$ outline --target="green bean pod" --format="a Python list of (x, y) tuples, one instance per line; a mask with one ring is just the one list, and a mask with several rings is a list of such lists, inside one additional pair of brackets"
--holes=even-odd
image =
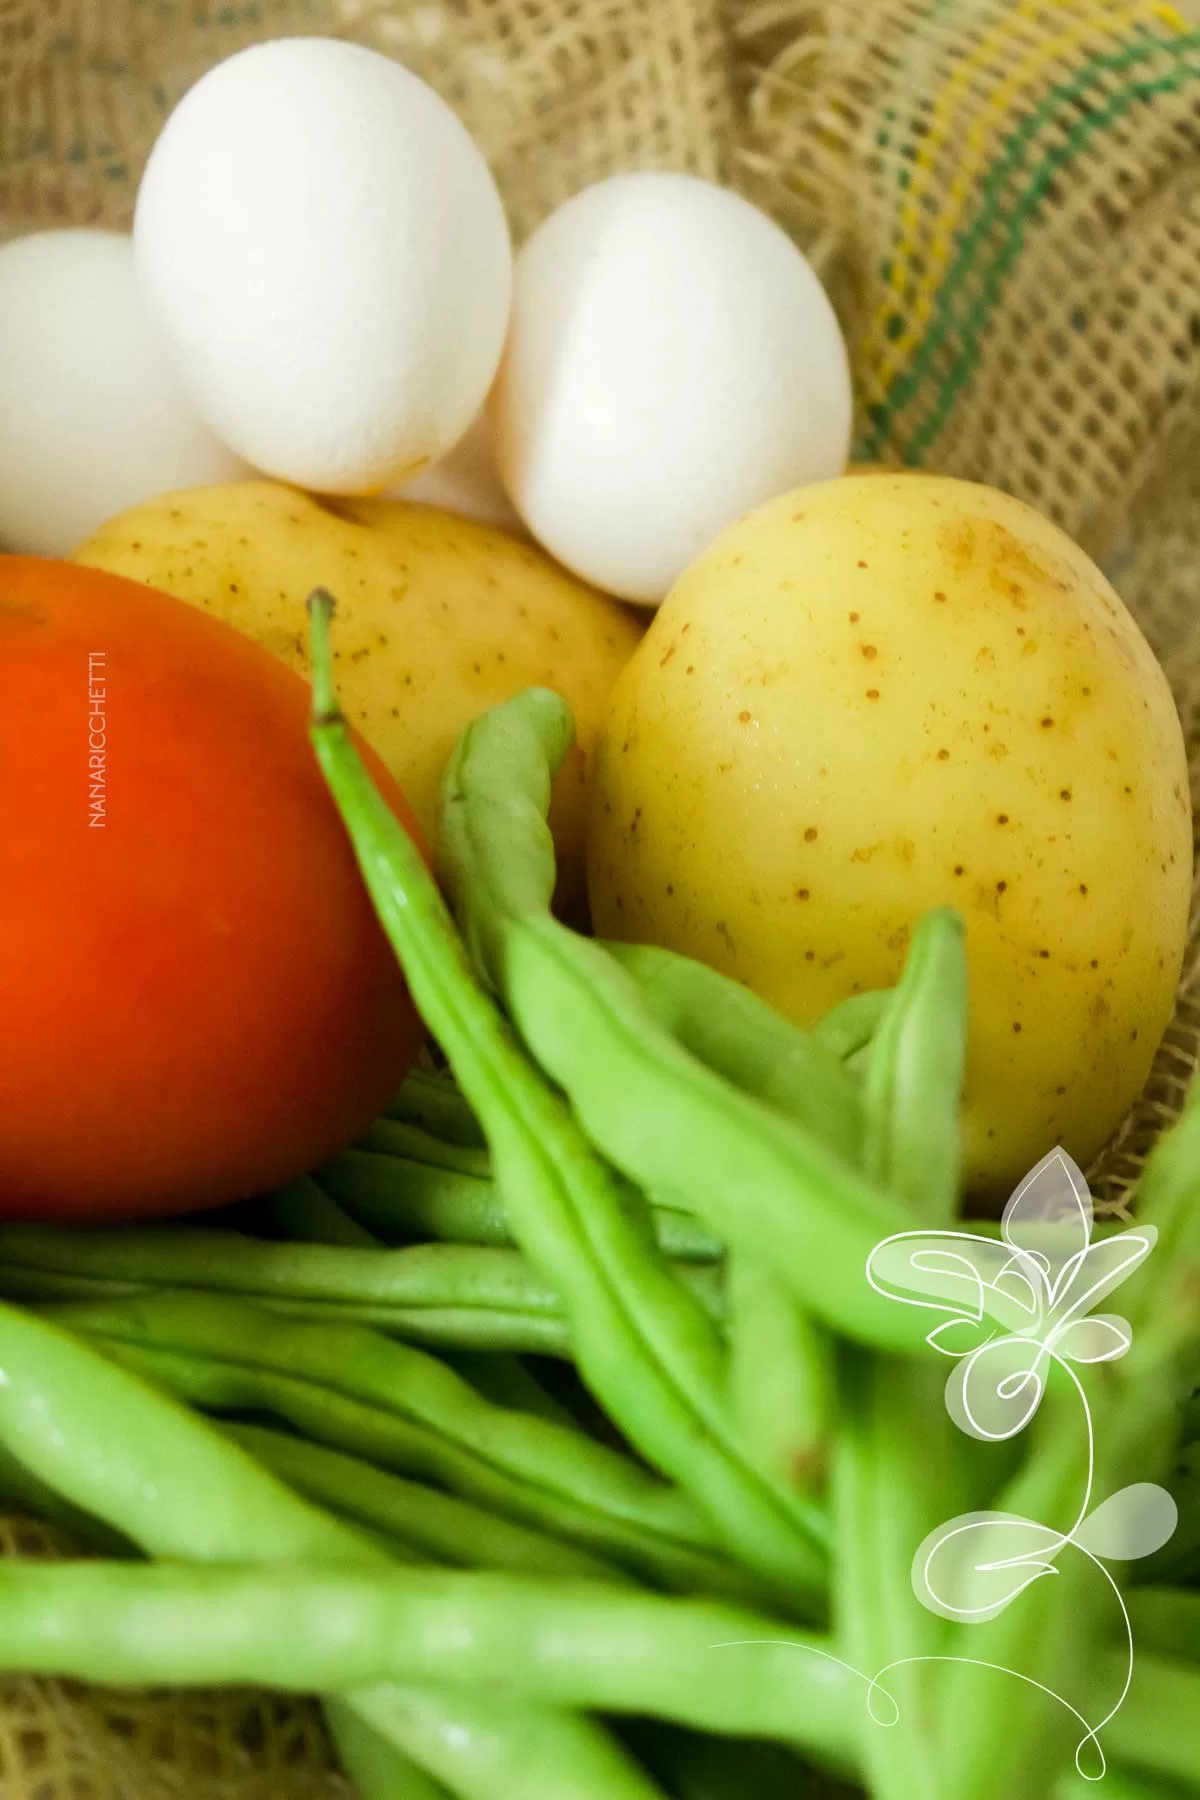
[[(459, 1304), (437, 1304), (434, 1294), (426, 1294), (429, 1304), (407, 1306), (390, 1303), (294, 1298), (254, 1293), (249, 1297), (265, 1312), (310, 1324), (374, 1326), (413, 1345), (444, 1349), (536, 1354), (568, 1360), (572, 1352), (565, 1319), (544, 1287), (531, 1280), (528, 1295), (535, 1304), (521, 1306), (521, 1293), (510, 1286), (496, 1304), (488, 1304), (480, 1289), (462, 1291)], [(0, 1297), (32, 1304), (132, 1300), (164, 1291), (163, 1285), (69, 1275), (28, 1264), (0, 1263)], [(719, 1283), (698, 1284), (702, 1301), (718, 1311), (721, 1304)], [(198, 1287), (188, 1291), (220, 1298), (219, 1292)], [(485, 1282), (498, 1271), (485, 1271)], [(476, 1255), (466, 1249), (455, 1254)]]
[[(951, 1794), (969, 1793), (981, 1800), (1017, 1800), (1052, 1783), (1073, 1757), (1083, 1729), (1049, 1696), (1063, 1692), (1087, 1717), (1102, 1717), (1120, 1696), (1125, 1674), (1104, 1662), (1103, 1646), (1122, 1624), (1113, 1592), (1092, 1561), (1069, 1545), (1054, 1560), (1054, 1577), (1035, 1580), (993, 1620), (959, 1626), (950, 1646), (957, 1659), (980, 1659), (1025, 1677), (1017, 1695), (1000, 1677), (983, 1675), (965, 1660), (948, 1664), (940, 1691), (946, 1717), (971, 1717), (972, 1731), (948, 1734), (944, 1744)], [(1169, 1465), (1178, 1425), (1169, 1363), (1154, 1353), (1152, 1325), (1137, 1345), (1097, 1383), (1089, 1383), (1090, 1418), (1084, 1419), (1077, 1392), (1065, 1379), (1045, 1394), (1023, 1464), (992, 1503), (995, 1510), (1065, 1532), (1071, 1528), (1089, 1486), (1092, 1506), (1132, 1481), (1156, 1480)], [(1127, 1701), (1103, 1730), (1104, 1750), (1123, 1762), (1134, 1760), (1123, 1746), (1131, 1701)], [(1170, 1259), (1158, 1276), (1167, 1313), (1173, 1310)], [(1123, 1291), (1133, 1296), (1135, 1277)]]
[(1200, 1443), (1192, 1442), (1184, 1445), (1165, 1484), (1171, 1492), (1178, 1510), (1178, 1524), (1170, 1540), (1152, 1557), (1138, 1565), (1135, 1578), (1150, 1583), (1194, 1583), (1200, 1580)]
[[(949, 1623), (925, 1607), (912, 1588), (912, 1557), (931, 1532), (965, 1511), (972, 1497), (965, 1473), (967, 1447), (944, 1406), (944, 1371), (923, 1363), (908, 1368), (893, 1359), (847, 1351), (844, 1357), (832, 1489), (841, 1554), (836, 1567), (836, 1607), (840, 1632), (856, 1665), (882, 1682), (863, 1750), (874, 1800), (958, 1800), (959, 1790), (947, 1780), (942, 1739), (953, 1727), (941, 1708), (942, 1658), (952, 1638)], [(962, 926), (956, 914), (941, 910), (919, 920), (899, 982), (876, 1024), (863, 1071), (864, 1161), (868, 1173), (907, 1205), (915, 1220), (937, 1228), (952, 1219), (959, 1183), (959, 1108), (966, 1040), (966, 976)], [(879, 1705), (895, 1707), (895, 1717), (879, 1719)]]
[(714, 1602), (664, 1598), (594, 1583), (541, 1583), (505, 1574), (329, 1564), (301, 1563), (206, 1568), (102, 1562), (9, 1563), (0, 1568), (0, 1669), (95, 1679), (118, 1685), (192, 1685), (244, 1681), (294, 1691), (362, 1690), (380, 1679), (499, 1688), (560, 1708), (654, 1716), (728, 1736), (778, 1739), (843, 1769), (857, 1758), (863, 1683), (836, 1658), (827, 1638), (789, 1630), (776, 1617)]
[(946, 1784), (941, 1739), (950, 1726), (939, 1709), (938, 1666), (923, 1659), (943, 1655), (951, 1636), (948, 1623), (922, 1606), (913, 1590), (910, 1572), (915, 1551), (930, 1532), (956, 1513), (962, 1485), (956, 1474), (962, 1460), (955, 1429), (942, 1404), (943, 1372), (849, 1351), (845, 1354), (831, 1486), (834, 1523), (841, 1552), (835, 1564), (835, 1614), (844, 1655), (867, 1677), (880, 1677), (880, 1690), (864, 1731), (863, 1754), (873, 1800), (960, 1800), (961, 1791)]
[(440, 1360), (364, 1327), (313, 1325), (282, 1320), (243, 1301), (197, 1293), (162, 1291), (132, 1302), (66, 1306), (55, 1310), (57, 1321), (95, 1338), (177, 1352), (290, 1379), (302, 1379), (385, 1412), (442, 1447), (448, 1468), (474, 1472), (476, 1482), (494, 1481), (512, 1493), (526, 1492), (537, 1519), (570, 1508), (573, 1530), (597, 1532), (625, 1526), (690, 1547), (711, 1549), (714, 1533), (690, 1501), (630, 1459), (571, 1430), (534, 1416), (494, 1406)]
[(551, 847), (544, 815), (550, 780), (570, 739), (570, 718), (564, 702), (545, 690), (533, 690), (483, 716), (464, 732), (446, 773), (440, 846), (442, 876), (476, 962), (500, 994), (522, 1038), (546, 1073), (565, 1090), (588, 1136), (627, 1177), (660, 1200), (678, 1200), (699, 1213), (726, 1243), (775, 1268), (803, 1305), (850, 1337), (886, 1348), (913, 1349), (920, 1339), (904, 1308), (890, 1306), (863, 1278), (867, 1259), (880, 1240), (908, 1223), (900, 1207), (822, 1141), (701, 1066), (652, 1018), (630, 977), (602, 947), (560, 926), (550, 915)]
[[(246, 1296), (265, 1308), (312, 1322), (375, 1324), (409, 1341), (476, 1349), (487, 1348), (570, 1357), (571, 1347), (562, 1302), (516, 1250), (439, 1244), (416, 1245), (399, 1249), (344, 1244), (280, 1243), (223, 1231), (180, 1227), (76, 1231), (29, 1226), (0, 1226), (0, 1296), (34, 1300), (130, 1298), (167, 1286)], [(723, 1280), (719, 1269), (688, 1265), (679, 1277), (718, 1323), (724, 1314)]]
[[(1145, 1773), (1109, 1763), (1106, 1768), (1101, 1790), (1104, 1800), (1190, 1800), (1200, 1791), (1192, 1784), (1184, 1785), (1156, 1780)], [(1053, 1790), (1051, 1800), (1097, 1800), (1097, 1783), (1073, 1771), (1060, 1778)]]
[[(515, 1240), (488, 1161), (486, 1175), (414, 1161), (390, 1151), (350, 1149), (317, 1170), (320, 1184), (340, 1205), (390, 1243), (432, 1240), (510, 1248)], [(666, 1255), (679, 1262), (716, 1262), (723, 1256), (723, 1244), (692, 1214), (677, 1208), (657, 1205), (651, 1207), (651, 1221), (656, 1241)]]
[(232, 1422), (225, 1427), (228, 1434), (261, 1463), (303, 1495), (348, 1521), (378, 1532), (434, 1562), (454, 1566), (486, 1568), (558, 1578), (608, 1580), (618, 1584), (627, 1578), (619, 1569), (558, 1538), (523, 1526), (449, 1494), (374, 1467), (363, 1460), (261, 1425)]
[(194, 1288), (263, 1300), (332, 1302), (386, 1311), (477, 1307), (561, 1317), (561, 1300), (513, 1250), (430, 1244), (395, 1249), (271, 1241), (222, 1230), (184, 1227), (70, 1230), (27, 1225), (0, 1225), (0, 1265), (110, 1282)]
[(700, 1734), (660, 1722), (634, 1720), (622, 1725), (620, 1734), (677, 1800), (854, 1800), (850, 1789), (834, 1786), (827, 1771), (818, 1771), (778, 1744)]
[[(373, 1680), (414, 1678), (471, 1693), (495, 1686), (562, 1707), (660, 1718), (698, 1730), (788, 1743), (839, 1772), (859, 1762), (864, 1683), (838, 1656), (829, 1639), (787, 1630), (769, 1616), (709, 1602), (662, 1599), (591, 1583), (539, 1583), (511, 1575), (310, 1562), (196, 1569), (101, 1562), (4, 1564), (0, 1571), (0, 1668), (132, 1685), (245, 1681), (292, 1690), (368, 1690)], [(1122, 1760), (1171, 1778), (1191, 1775), (1200, 1762), (1200, 1670), (1147, 1654), (1130, 1703), (1109, 1728)]]
[[(799, 1120), (852, 1162), (860, 1157), (864, 1123), (857, 1090), (838, 1062), (741, 985), (695, 961), (653, 947), (610, 944), (605, 948), (630, 973), (654, 1016), (692, 1056), (736, 1087)], [(816, 1495), (823, 1480), (836, 1383), (832, 1341), (772, 1269), (737, 1250), (729, 1260), (728, 1293), (731, 1401), (739, 1435), (751, 1460), (783, 1488)]]
[(576, 1429), (576, 1423), (569, 1410), (519, 1356), (492, 1352), (441, 1350), (438, 1356), (489, 1402), (506, 1409), (540, 1416), (569, 1429)]
[(939, 1226), (953, 1219), (959, 1192), (961, 1155), (959, 1114), (966, 1049), (967, 975), (962, 921), (956, 912), (940, 908), (917, 922), (899, 984), (874, 1036), (864, 1072), (865, 1164), (869, 1176), (887, 1186), (923, 1220)]
[(433, 1074), (421, 1069), (413, 1069), (386, 1110), (386, 1117), (414, 1127), (442, 1141), (467, 1147), (486, 1148), (486, 1140), (482, 1129), (461, 1092), (450, 1078)]
[[(414, 847), (374, 788), (349, 738), (333, 692), (328, 644), (329, 597), (318, 592), (311, 602), (315, 703), (311, 737), (381, 920), (402, 961), (409, 988), (489, 1137), (497, 1181), (515, 1233), (530, 1257), (565, 1298), (579, 1367), (636, 1448), (704, 1505), (731, 1548), (778, 1587), (790, 1605), (821, 1605), (824, 1561), (820, 1515), (778, 1492), (743, 1459), (723, 1413), (724, 1348), (712, 1322), (657, 1251), (645, 1202), (617, 1180), (584, 1140), (561, 1099), (530, 1066), (493, 1003), (480, 987), (448, 912)], [(546, 871), (539, 867), (533, 882), (540, 893)]]
[(811, 1034), (821, 1046), (845, 1065), (850, 1065), (853, 1059), (868, 1050), (890, 1007), (894, 990), (884, 989), (852, 994), (834, 1007), (811, 1027)]
[(779, 1281), (773, 1271), (736, 1252), (730, 1259), (727, 1280), (729, 1324), (731, 1404), (741, 1437), (754, 1461), (779, 1483), (813, 1495), (823, 1489), (835, 1420), (837, 1379), (833, 1344), (824, 1330)]
[[(1195, 1788), (1200, 1767), (1200, 1672), (1193, 1661), (1185, 1662), (1136, 1645), (1129, 1697), (1107, 1726), (1103, 1735), (1106, 1752), (1119, 1764), (1149, 1777), (1180, 1784), (1184, 1789)], [(1126, 1652), (1121, 1649), (1110, 1652), (1103, 1680), (1104, 1691), (1120, 1692), (1127, 1669)], [(1152, 1778), (1138, 1794), (1152, 1795), (1155, 1791)]]
[(300, 1377), (114, 1339), (95, 1339), (103, 1353), (193, 1406), (217, 1414), (267, 1413), (286, 1422), (309, 1439), (387, 1470), (446, 1487), (450, 1492), (513, 1521), (538, 1529), (621, 1567), (653, 1586), (675, 1591), (710, 1593), (763, 1604), (763, 1584), (750, 1573), (714, 1554), (620, 1520), (604, 1519), (570, 1499), (556, 1503), (554, 1497), (462, 1454), (435, 1433), (416, 1426), (383, 1407), (352, 1398)]
[(633, 978), (650, 1015), (699, 1062), (741, 1090), (797, 1120), (852, 1162), (860, 1156), (863, 1125), (858, 1089), (835, 1056), (814, 1036), (801, 1030), (740, 983), (692, 959), (654, 946), (606, 942), (603, 949)]
[[(316, 1558), (388, 1567), (388, 1559), (365, 1538), (300, 1499), (233, 1444), (168, 1398), (51, 1326), (0, 1305), (0, 1442), (40, 1481), (152, 1555), (211, 1564)], [(372, 1687), (369, 1701), (348, 1692), (339, 1697), (395, 1746), (372, 1757), (375, 1783), (363, 1800), (394, 1800), (405, 1756), (435, 1778), (451, 1780), (459, 1800), (511, 1800), (512, 1789), (496, 1777), (520, 1762), (526, 1742), (544, 1731), (556, 1754), (535, 1765), (521, 1792), (524, 1800), (661, 1800), (652, 1785), (593, 1722), (561, 1715), (508, 1695), (504, 1717), (495, 1698), (467, 1691), (428, 1693), (418, 1686), (385, 1696)], [(204, 1581), (211, 1572), (177, 1568), (180, 1578)], [(109, 1678), (102, 1659), (94, 1665), (94, 1679)], [(159, 1686), (162, 1670), (148, 1680)]]
[(399, 1764), (386, 1735), (381, 1735), (353, 1705), (335, 1699), (326, 1702), (326, 1714), (336, 1741), (339, 1757), (356, 1793), (377, 1800), (452, 1800), (449, 1790), (419, 1766), (405, 1760)]
[(266, 1203), (268, 1214), (274, 1225), (293, 1241), (364, 1249), (384, 1247), (379, 1240), (346, 1211), (311, 1177), (305, 1177), (269, 1196)]
[(1165, 1587), (1161, 1588), (1135, 1588), (1125, 1598), (1139, 1654), (1144, 1649), (1195, 1663), (1200, 1662), (1200, 1591)]
[(488, 1164), (486, 1175), (414, 1161), (383, 1150), (352, 1148), (317, 1169), (315, 1179), (338, 1204), (388, 1243), (420, 1242), (428, 1239), (457, 1244), (511, 1248), (513, 1236)]

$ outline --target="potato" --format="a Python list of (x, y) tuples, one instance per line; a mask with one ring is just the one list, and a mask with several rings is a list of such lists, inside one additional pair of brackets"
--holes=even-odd
[(1166, 681), (1145, 640), (1098, 568), (1050, 522), (1022, 503), (983, 486), (930, 475), (846, 476), (781, 498), (732, 527), (678, 581), (616, 686), (593, 777), (588, 879), (597, 933), (686, 951), (742, 979), (798, 1022), (811, 1022), (848, 994), (895, 980), (916, 918), (948, 902), (965, 918), (971, 1002), (964, 1145), (968, 1180), (977, 1193), (1005, 1193), (1057, 1141), (1085, 1162), (1117, 1125), (1143, 1084), (1171, 1011), (1188, 918), (1193, 840), (1183, 736)]
[(483, 710), (531, 685), (549, 685), (567, 697), (575, 713), (578, 743), (556, 784), (551, 820), (560, 859), (560, 899), (569, 911), (583, 898), (584, 772), (612, 683), (638, 641), (641, 625), (634, 615), (580, 583), (537, 550), (496, 529), (431, 507), (379, 499), (323, 501), (274, 483), (258, 481), (170, 493), (112, 519), (75, 552), (75, 560), (130, 576), (207, 609), (257, 641), (298, 672), (308, 672), (307, 594), (324, 584), (339, 602), (334, 641), (340, 694), (346, 710), (402, 787), (430, 844), (435, 838), (441, 772), (460, 730)]

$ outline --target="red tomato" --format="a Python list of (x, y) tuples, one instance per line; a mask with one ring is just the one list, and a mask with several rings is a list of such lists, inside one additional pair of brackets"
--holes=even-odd
[[(422, 1031), (307, 738), (308, 688), (298, 677), (248, 639), (194, 607), (123, 578), (67, 563), (0, 556), (0, 1216), (117, 1219), (216, 1205), (289, 1181), (358, 1137), (393, 1093), (418, 1051)], [(413, 837), (417, 832), (403, 795), (371, 752), (359, 744), (374, 780)]]

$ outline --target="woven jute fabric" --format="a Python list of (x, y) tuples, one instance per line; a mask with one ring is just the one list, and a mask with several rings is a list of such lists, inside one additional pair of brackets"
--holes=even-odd
[[(334, 34), (369, 44), (405, 62), (449, 99), (491, 159), (519, 239), (568, 194), (612, 172), (641, 166), (688, 170), (741, 188), (795, 233), (827, 280), (845, 328), (855, 368), (860, 458), (951, 472), (1006, 488), (1052, 515), (1104, 565), (1162, 658), (1176, 694), (1200, 790), (1200, 4), (1187, 0), (1195, 20), (1147, 0), (545, 0), (0, 0), (0, 236), (66, 223), (129, 224), (139, 170), (167, 111), (205, 69), (243, 45), (276, 35)], [(0, 1800), (346, 1800), (316, 1708), (261, 1694), (133, 1695), (19, 1679), (0, 1685)], [(1120, 1213), (1153, 1137), (1178, 1110), (1200, 1047), (1200, 911), (1197, 907), (1175, 1017), (1141, 1102), (1089, 1175), (1101, 1209)], [(0, 1551), (54, 1555), (63, 1542), (46, 1528), (13, 1520), (0, 1529)]]

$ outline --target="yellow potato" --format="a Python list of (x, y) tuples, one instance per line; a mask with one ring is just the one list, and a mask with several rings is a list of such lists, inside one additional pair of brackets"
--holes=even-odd
[(683, 950), (741, 978), (797, 1021), (811, 1022), (848, 994), (894, 981), (914, 922), (928, 908), (950, 903), (965, 917), (972, 1000), (965, 1124), (967, 1172), (976, 1191), (1006, 1192), (1056, 1141), (1085, 1161), (1114, 1129), (1141, 1087), (1171, 1012), (1188, 919), (1192, 841), (1187, 769), (1180, 725), (1162, 670), (1108, 582), (1075, 544), (1033, 509), (985, 486), (907, 472), (846, 477), (782, 497), (733, 527), (680, 578), (619, 681), (593, 773), (588, 880), (597, 933)]
[(552, 821), (560, 860), (560, 898), (569, 910), (583, 897), (584, 771), (612, 684), (642, 631), (634, 615), (580, 583), (536, 549), (499, 530), (434, 508), (380, 499), (327, 502), (265, 480), (164, 495), (109, 522), (75, 552), (76, 560), (138, 579), (212, 611), (306, 676), (309, 668), (305, 598), (315, 586), (326, 585), (339, 602), (334, 643), (342, 705), (403, 788), (431, 845), (434, 839), (441, 774), (459, 731), (483, 710), (531, 685), (549, 685), (567, 697), (575, 714), (579, 742), (556, 784)]

